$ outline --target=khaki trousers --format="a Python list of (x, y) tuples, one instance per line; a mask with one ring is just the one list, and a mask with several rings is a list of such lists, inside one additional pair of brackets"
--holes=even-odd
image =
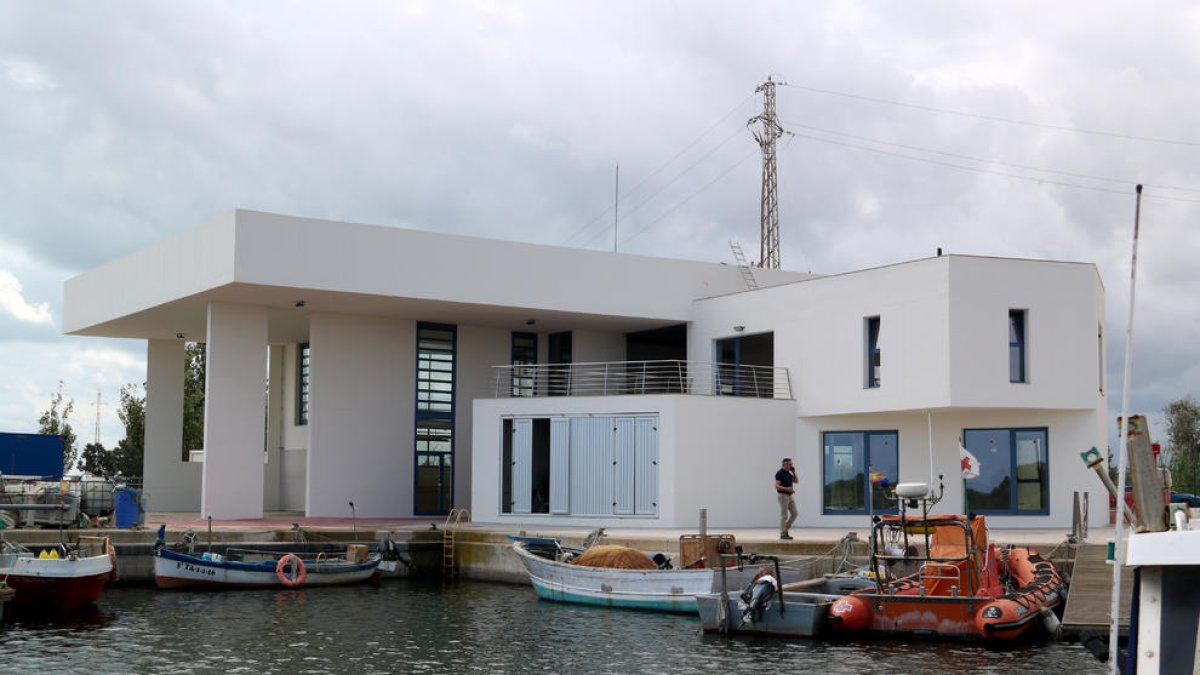
[(777, 495), (780, 511), (780, 534), (787, 534), (789, 529), (798, 517), (798, 511), (793, 494), (785, 493), (777, 493)]

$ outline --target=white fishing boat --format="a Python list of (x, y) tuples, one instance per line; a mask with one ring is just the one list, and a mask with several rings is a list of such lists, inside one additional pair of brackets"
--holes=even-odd
[(13, 607), (28, 611), (54, 613), (70, 611), (97, 601), (105, 585), (116, 576), (116, 554), (108, 538), (81, 537), (80, 545), (23, 545), (0, 539), (0, 576), (15, 593), (11, 600)]
[(554, 539), (523, 538), (514, 542), (513, 548), (529, 573), (532, 584), (539, 597), (553, 601), (669, 612), (692, 613), (696, 612), (695, 597), (700, 594), (713, 592), (714, 570), (707, 568), (685, 569), (620, 569), (577, 565), (562, 560), (583, 551), (563, 547)]

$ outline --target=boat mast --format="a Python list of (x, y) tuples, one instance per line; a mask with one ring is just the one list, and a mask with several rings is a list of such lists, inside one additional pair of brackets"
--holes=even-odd
[[(1143, 186), (1139, 183), (1136, 188), (1135, 218), (1132, 251), (1129, 301), (1123, 382), (1120, 436), (1118, 458), (1118, 478), (1116, 500), (1123, 507), (1126, 482), (1126, 468), (1130, 428), (1129, 417), (1129, 398), (1132, 355), (1138, 240), (1140, 220), (1140, 208)], [(1125, 557), (1124, 518), (1119, 515), (1116, 520), (1113, 571), (1113, 588), (1110, 607), (1109, 670), (1112, 675), (1118, 675), (1119, 608), (1121, 596), (1121, 574)]]

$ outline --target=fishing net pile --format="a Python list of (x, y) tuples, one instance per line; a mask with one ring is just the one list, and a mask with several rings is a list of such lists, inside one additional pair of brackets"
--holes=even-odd
[(592, 547), (572, 560), (571, 564), (596, 567), (624, 569), (655, 569), (656, 565), (648, 555), (639, 550), (619, 545), (611, 545), (605, 544)]

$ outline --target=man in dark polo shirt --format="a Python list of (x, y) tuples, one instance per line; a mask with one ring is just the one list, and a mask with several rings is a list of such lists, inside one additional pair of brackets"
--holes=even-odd
[(795, 490), (794, 485), (798, 479), (796, 475), (794, 466), (790, 458), (783, 458), (782, 463), (782, 468), (775, 473), (775, 486), (780, 512), (780, 539), (787, 540), (794, 539), (788, 532), (798, 515), (798, 511), (794, 497)]

